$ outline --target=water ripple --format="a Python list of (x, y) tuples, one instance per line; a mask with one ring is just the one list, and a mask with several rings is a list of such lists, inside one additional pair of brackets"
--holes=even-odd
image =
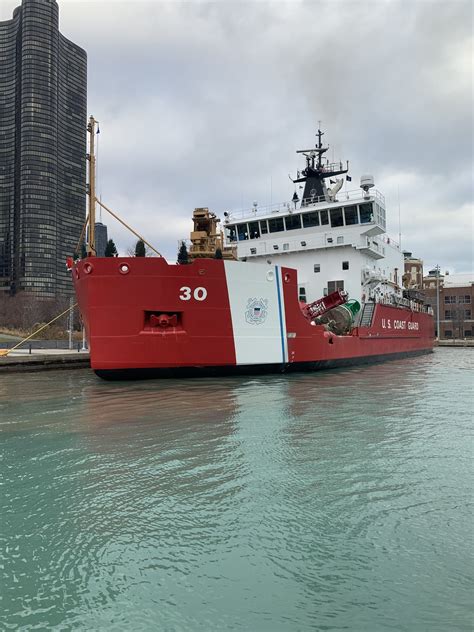
[(443, 349), (430, 356), (369, 367), (300, 375), (231, 379), (178, 380), (113, 384), (101, 382), (86, 370), (5, 377), (0, 384), (1, 493), (0, 570), (2, 603), (0, 629), (115, 630), (271, 630), (452, 631), (472, 629), (472, 439), (471, 350)]

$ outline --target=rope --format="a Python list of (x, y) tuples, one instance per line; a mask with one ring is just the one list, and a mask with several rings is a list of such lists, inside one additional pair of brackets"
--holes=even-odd
[(97, 198), (96, 197), (96, 202), (116, 219), (142, 241), (152, 250), (160, 257), (162, 257), (161, 253), (160, 253), (147, 241), (138, 233), (134, 230), (128, 225), (119, 217)]
[(16, 345), (10, 349), (0, 350), (0, 356), (6, 356), (12, 351), (20, 347), (23, 343), (27, 341), (33, 337), (41, 331), (73, 309), (78, 305), (75, 303), (60, 314), (54, 318), (46, 324), (41, 327), (29, 336), (21, 341)]

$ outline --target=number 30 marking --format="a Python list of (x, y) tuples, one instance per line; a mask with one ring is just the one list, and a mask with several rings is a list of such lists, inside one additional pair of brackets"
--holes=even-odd
[(207, 290), (203, 287), (199, 287), (195, 288), (193, 292), (190, 287), (184, 286), (179, 289), (181, 293), (179, 296), (180, 300), (186, 301), (190, 300), (193, 295), (194, 300), (200, 301), (204, 301), (207, 297)]

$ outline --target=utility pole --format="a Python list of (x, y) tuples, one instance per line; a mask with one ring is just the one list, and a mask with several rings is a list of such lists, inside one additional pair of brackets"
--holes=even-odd
[(70, 300), (69, 321), (69, 350), (72, 350), (72, 344), (73, 324), (73, 311), (74, 313), (73, 306), (73, 299), (71, 296)]
[(436, 301), (437, 323), (437, 339), (439, 342), (440, 338), (440, 323), (439, 302), (439, 278), (440, 266), (438, 265), (437, 264), (435, 268), (436, 272)]
[(95, 189), (96, 171), (95, 142), (95, 127), (97, 122), (92, 115), (90, 116), (87, 128), (89, 135), (89, 153), (87, 156), (89, 163), (89, 181), (88, 185), (89, 203), (89, 229), (87, 245), (86, 247), (88, 256), (96, 256), (95, 231), (95, 213), (96, 193)]

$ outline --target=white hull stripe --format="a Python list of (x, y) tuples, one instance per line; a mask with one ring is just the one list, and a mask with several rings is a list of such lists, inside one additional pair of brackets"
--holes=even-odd
[(276, 267), (256, 266), (251, 267), (239, 262), (224, 261), (228, 291), (235, 351), (237, 365), (272, 364), (284, 363), (286, 355), (285, 348), (285, 323), (283, 297), (280, 284), (280, 273)]

